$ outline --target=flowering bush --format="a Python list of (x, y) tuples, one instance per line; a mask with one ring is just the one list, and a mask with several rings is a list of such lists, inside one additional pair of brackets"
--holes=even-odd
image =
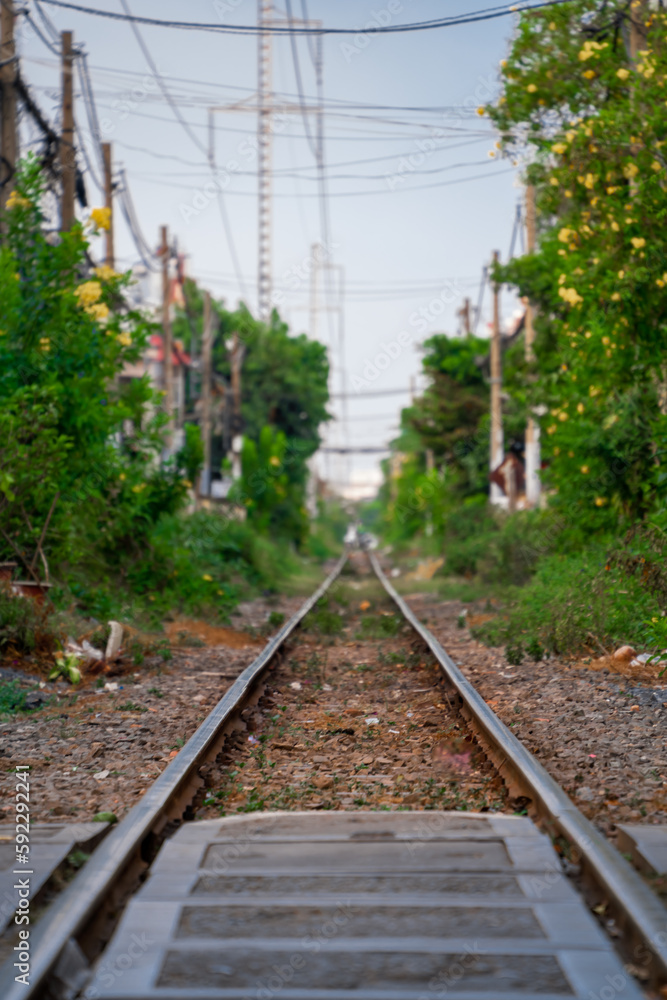
[(109, 222), (106, 209), (93, 210), (90, 223), (55, 237), (47, 231), (42, 211), (42, 179), (37, 161), (28, 159), (8, 200), (7, 238), (0, 248), (0, 401), (7, 432), (2, 443), (3, 460), (0, 481), (0, 556), (19, 556), (34, 574), (35, 552), (44, 526), (49, 527), (42, 554), (48, 551), (67, 563), (103, 545), (115, 550), (123, 538), (139, 544), (143, 527), (155, 521), (161, 509), (174, 510), (186, 492), (176, 470), (161, 471), (156, 461), (163, 443), (158, 401), (146, 379), (124, 383), (118, 378), (126, 362), (139, 359), (150, 326), (139, 313), (127, 309), (123, 293), (131, 278), (104, 266), (90, 270), (89, 237)]
[[(610, 527), (621, 516), (635, 518), (645, 514), (665, 485), (660, 463), (667, 454), (667, 427), (663, 409), (664, 351), (667, 344), (667, 261), (665, 227), (667, 212), (667, 162), (663, 151), (667, 138), (667, 14), (662, 10), (646, 15), (639, 6), (613, 0), (601, 7), (593, 0), (576, 0), (563, 6), (522, 14), (509, 58), (502, 64), (502, 95), (488, 111), (499, 129), (504, 154), (525, 159), (527, 179), (537, 190), (539, 251), (509, 264), (500, 274), (534, 302), (538, 308), (537, 379), (531, 385), (528, 398), (549, 408), (543, 419), (544, 453), (550, 465), (546, 478), (555, 491), (553, 502), (568, 509), (568, 516), (593, 527)], [(630, 16), (638, 22), (640, 45), (637, 61), (630, 60), (623, 38), (628, 38)]]

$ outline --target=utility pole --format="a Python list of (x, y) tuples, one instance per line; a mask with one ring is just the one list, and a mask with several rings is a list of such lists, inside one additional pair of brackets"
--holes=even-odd
[(14, 0), (3, 0), (0, 10), (0, 85), (1, 89), (0, 112), (1, 116), (0, 151), (0, 223), (4, 215), (7, 199), (12, 188), (11, 181), (15, 173), (18, 156), (17, 125), (17, 108), (15, 84), (17, 76), (16, 52), (14, 35), (15, 19)]
[[(525, 440), (525, 465), (526, 499), (530, 506), (539, 506), (541, 490), (540, 473), (541, 466), (540, 427), (530, 412), (527, 422)], [(526, 217), (527, 253), (534, 253), (536, 246), (536, 212), (535, 189), (533, 185), (528, 185), (526, 189)], [(530, 302), (526, 300), (525, 329), (525, 359), (528, 366), (535, 360), (534, 345), (534, 309)]]
[(466, 297), (462, 308), (459, 314), (463, 321), (464, 333), (467, 337), (471, 332), (471, 304), (470, 299)]
[(171, 255), (168, 240), (168, 228), (162, 225), (160, 254), (162, 258), (162, 315), (163, 337), (163, 374), (165, 398), (165, 411), (167, 415), (166, 448), (169, 453), (173, 449), (174, 411), (173, 343), (173, 336), (170, 311), (170, 281), (169, 268)]
[(632, 0), (629, 13), (630, 18), (629, 41), (627, 48), (629, 58), (633, 62), (637, 62), (639, 50), (646, 40), (646, 30), (644, 20), (645, 13), (643, 0)]
[[(491, 418), (490, 451), (490, 471), (492, 472), (502, 464), (504, 456), (504, 447), (502, 419), (501, 384), (502, 386), (501, 369), (500, 310), (500, 286), (494, 279), (493, 290), (493, 325), (490, 354)], [(499, 486), (492, 482), (490, 486), (490, 499), (493, 504), (501, 504), (503, 495)], [(493, 263), (497, 264), (500, 256), (496, 250), (493, 255)]]
[(270, 27), (273, 9), (272, 0), (258, 0), (258, 103), (258, 185), (259, 195), (258, 218), (258, 312), (260, 320), (266, 322), (270, 318), (272, 286), (271, 263), (271, 221), (272, 207), (271, 202), (272, 180), (272, 127), (273, 107), (272, 84), (272, 35)]
[(62, 133), (60, 157), (62, 191), (61, 198), (61, 230), (65, 232), (70, 230), (75, 220), (76, 159), (74, 141), (73, 74), (74, 55), (73, 46), (73, 33), (68, 31), (61, 34), (62, 52)]
[[(272, 32), (275, 27), (285, 28), (298, 26), (321, 27), (322, 21), (312, 20), (288, 19), (275, 11), (272, 0), (257, 0), (258, 42), (258, 85), (257, 94), (228, 105), (208, 107), (210, 137), (209, 162), (215, 170), (213, 114), (221, 112), (257, 113), (258, 181), (258, 318), (265, 322), (270, 319), (272, 296), (272, 152), (273, 133), (283, 127), (276, 117), (291, 114), (303, 115), (303, 107), (296, 101), (276, 102), (272, 87)], [(317, 158), (318, 163), (323, 160), (322, 106), (320, 101), (317, 106), (309, 106), (309, 111), (318, 115)], [(316, 39), (316, 71), (319, 88), (321, 85), (321, 38)]]
[(313, 261), (313, 265), (310, 277), (310, 318), (309, 327), (311, 339), (315, 340), (317, 337), (318, 315), (319, 306), (318, 295), (319, 254), (321, 249), (321, 244), (315, 242), (311, 247), (311, 254)]
[(241, 404), (241, 369), (243, 357), (243, 351), (238, 332), (234, 331), (232, 338), (231, 378), (232, 400), (232, 476), (234, 480), (240, 479), (242, 471), (241, 456), (243, 444)]
[(112, 156), (112, 148), (110, 143), (102, 143), (104, 166), (105, 203), (110, 212), (109, 217), (109, 227), (106, 234), (106, 257), (105, 262), (108, 267), (115, 269), (114, 226), (113, 199)]
[(211, 397), (212, 353), (213, 334), (212, 321), (211, 298), (210, 293), (206, 291), (204, 299), (204, 319), (202, 345), (202, 389), (201, 396), (202, 402), (201, 425), (204, 453), (204, 459), (200, 482), (199, 495), (205, 497), (210, 496), (211, 488)]

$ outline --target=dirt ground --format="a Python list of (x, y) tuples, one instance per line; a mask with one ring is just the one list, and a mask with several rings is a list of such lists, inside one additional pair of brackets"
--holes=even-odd
[(248, 731), (236, 736), (222, 763), (208, 771), (208, 794), (198, 813), (199, 818), (270, 809), (373, 809), (422, 808), (512, 811), (501, 782), (473, 745), (466, 729), (447, 702), (439, 671), (430, 654), (421, 652), (414, 635), (384, 596), (353, 591), (347, 607), (335, 604), (310, 618), (269, 676), (266, 694), (248, 720)]

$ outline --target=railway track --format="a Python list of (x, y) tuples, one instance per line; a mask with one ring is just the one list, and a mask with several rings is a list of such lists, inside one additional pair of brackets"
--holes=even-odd
[[(108, 1000), (179, 997), (340, 998), (496, 997), (553, 1000), (557, 997), (635, 998), (643, 995), (587, 909), (601, 903), (624, 955), (647, 972), (651, 990), (667, 984), (667, 913), (659, 900), (494, 713), (392, 587), (372, 552), (368, 558), (375, 576), (413, 634), (414, 642), (434, 659), (447, 703), (441, 706), (471, 732), (478, 750), (502, 778), (509, 800), (524, 803), (530, 818), (505, 812), (353, 811), (356, 799), (341, 799), (345, 810), (302, 813), (266, 811), (186, 823), (202, 800), (206, 774), (261, 698), (284, 648), (321, 598), (335, 591), (347, 558), (343, 556), (325, 582), (240, 675), (188, 743), (117, 828), (108, 835), (72, 883), (49, 908), (31, 934), (29, 986), (18, 982), (12, 958), (0, 972), (0, 997), (104, 997)], [(587, 907), (564, 875), (549, 839), (540, 829), (567, 842), (581, 872), (580, 885)], [(328, 739), (346, 739), (347, 730), (338, 727)]]

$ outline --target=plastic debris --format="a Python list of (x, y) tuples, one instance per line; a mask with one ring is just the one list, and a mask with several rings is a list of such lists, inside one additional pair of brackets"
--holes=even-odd
[(367, 725), (371, 725), (378, 724), (380, 719), (376, 716), (370, 716), (365, 719)]
[(107, 768), (104, 770), (100, 771), (93, 774), (93, 779), (97, 781), (101, 781), (105, 779), (109, 776), (110, 772)]
[(302, 690), (302, 685), (299, 681), (295, 681), (290, 683), (290, 688), (296, 691), (298, 691)]
[(121, 647), (123, 635), (123, 629), (119, 622), (113, 621), (109, 621), (110, 633), (106, 648), (105, 658), (108, 662), (118, 657)]
[(117, 691), (119, 686), (117, 682), (106, 682), (103, 690), (111, 692)]

